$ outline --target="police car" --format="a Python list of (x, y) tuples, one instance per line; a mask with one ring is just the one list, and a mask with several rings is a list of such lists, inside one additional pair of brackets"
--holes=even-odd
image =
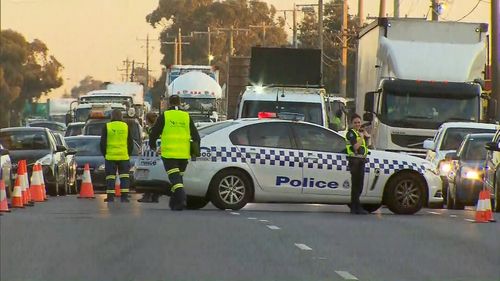
[[(329, 129), (311, 123), (278, 119), (260, 119), (255, 118), (223, 121), (200, 129), (201, 145), (201, 156), (191, 160), (184, 175), (185, 190), (188, 195), (188, 209), (202, 208), (209, 201), (219, 209), (240, 209), (250, 202), (282, 202), (344, 204), (350, 204), (351, 176), (347, 166), (347, 157), (344, 137)], [(399, 214), (413, 214), (429, 203), (442, 202), (441, 191), (441, 180), (428, 161), (408, 155), (372, 150), (368, 156), (365, 173), (365, 184), (361, 198), (364, 208), (369, 211), (376, 211), (383, 203), (393, 212)], [(143, 157), (142, 162), (137, 164), (137, 171), (147, 169), (147, 159)], [(150, 164), (161, 165), (161, 161), (151, 161)]]

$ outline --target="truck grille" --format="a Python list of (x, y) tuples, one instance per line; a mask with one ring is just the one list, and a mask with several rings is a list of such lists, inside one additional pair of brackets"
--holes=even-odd
[(395, 134), (391, 134), (391, 139), (393, 143), (399, 146), (405, 147), (413, 149), (423, 149), (423, 142), (430, 137), (426, 136), (421, 136), (407, 135)]

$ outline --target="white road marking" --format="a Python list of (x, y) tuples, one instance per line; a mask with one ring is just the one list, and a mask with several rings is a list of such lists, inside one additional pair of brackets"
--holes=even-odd
[(436, 215), (441, 215), (441, 213), (431, 211), (427, 211), (428, 213)]
[(272, 225), (267, 225), (268, 228), (272, 230), (279, 230), (280, 228), (278, 226)]
[(450, 217), (455, 218), (458, 216), (456, 215), (450, 215)]
[(257, 220), (257, 218), (253, 217), (248, 217), (249, 220)]
[(235, 215), (239, 215), (241, 214), (236, 212), (232, 212), (230, 214)]
[(313, 249), (304, 244), (296, 243), (295, 242), (295, 246), (302, 250), (306, 250), (310, 251)]
[(261, 222), (270, 222), (267, 220), (258, 220)]
[(346, 271), (334, 271), (339, 275), (344, 279), (347, 280), (359, 280), (358, 278)]
[(471, 219), (465, 219), (465, 221), (471, 222), (475, 222), (475, 220)]

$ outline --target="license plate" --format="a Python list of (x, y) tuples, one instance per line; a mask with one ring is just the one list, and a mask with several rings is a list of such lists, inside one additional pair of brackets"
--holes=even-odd
[(134, 177), (135, 177), (136, 180), (143, 180), (147, 179), (149, 174), (149, 170), (138, 169), (135, 173)]

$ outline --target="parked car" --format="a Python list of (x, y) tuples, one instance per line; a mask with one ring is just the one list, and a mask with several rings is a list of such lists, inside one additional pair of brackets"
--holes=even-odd
[[(100, 150), (100, 136), (90, 136), (83, 135), (79, 136), (67, 137), (65, 139), (69, 147), (76, 150), (75, 158), (77, 166), (76, 175), (77, 191), (79, 192), (85, 164), (89, 164), (91, 178), (93, 185), (96, 190), (106, 190), (105, 160)], [(131, 168), (130, 175), (131, 189), (133, 186), (133, 175), (134, 167), (137, 157), (139, 154), (140, 148), (135, 144), (130, 161), (130, 166)]]
[(497, 130), (491, 142), (487, 143), (485, 147), (487, 151), (486, 155), (485, 166), (484, 183), (484, 187), (487, 188), (492, 196), (492, 207), (495, 212), (500, 212), (500, 130)]
[(11, 192), (13, 188), (14, 183), (13, 182), (13, 174), (15, 173), (13, 170), (11, 160), (9, 154), (9, 150), (4, 148), (0, 143), (0, 164), (1, 170), (0, 168), (1, 178), (5, 184), (7, 196), (10, 197)]
[(452, 152), (446, 155), (446, 158), (452, 160), (452, 168), (448, 176), (448, 188), (446, 202), (448, 209), (464, 209), (464, 206), (475, 205), (478, 199), (479, 193), (483, 187), (484, 163), (485, 165), (486, 153), (485, 144), (492, 141), (494, 134), (468, 134), (465, 138), (456, 153)]
[(45, 182), (47, 189), (47, 193), (52, 196), (57, 196), (60, 192), (62, 196), (64, 190), (67, 190), (68, 178), (66, 166), (66, 155), (65, 157), (66, 148), (57, 144), (55, 137), (49, 129), (38, 127), (17, 127), (13, 128), (8, 128), (0, 129), (0, 143), (8, 150), (15, 169), (19, 160), (26, 160), (28, 168), (28, 175), (31, 176), (33, 165), (37, 162), (41, 164)]
[(27, 124), (29, 125), (26, 126), (33, 127), (38, 127), (47, 128), (57, 133), (60, 133), (64, 135), (66, 130), (66, 125), (63, 123), (58, 122), (54, 121), (42, 120), (44, 121), (33, 121)]
[(437, 171), (441, 177), (443, 184), (442, 191), (443, 189), (443, 198), (447, 198), (446, 195), (448, 183), (448, 174), (451, 169), (450, 161), (445, 159), (445, 154), (456, 151), (466, 135), (476, 133), (495, 133), (496, 129), (496, 124), (491, 124), (468, 122), (447, 122), (440, 126), (433, 139), (424, 140), (423, 147), (429, 151), (427, 151), (426, 160), (430, 161), (436, 167)]
[(82, 134), (82, 130), (85, 124), (85, 122), (72, 122), (74, 123), (69, 123), (67, 126), (66, 131), (64, 137), (80, 135)]
[(76, 185), (76, 162), (75, 158), (76, 150), (69, 147), (65, 141), (64, 137), (60, 133), (55, 133), (54, 136), (55, 136), (57, 145), (64, 146), (66, 149), (65, 153), (66, 161), (66, 167), (67, 171), (66, 172), (68, 176), (67, 181), (68, 181), (67, 190), (61, 190), (60, 195), (71, 194), (77, 194)]

